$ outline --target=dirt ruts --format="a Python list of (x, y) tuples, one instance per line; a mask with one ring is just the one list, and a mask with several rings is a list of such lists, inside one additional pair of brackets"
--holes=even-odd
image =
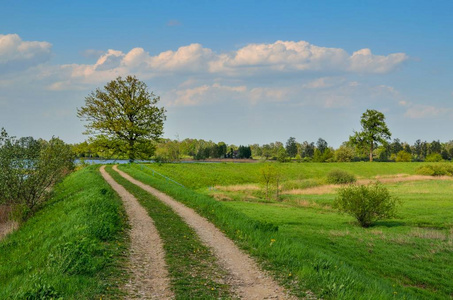
[(206, 245), (211, 248), (222, 266), (228, 271), (229, 275), (227, 282), (233, 289), (234, 294), (238, 295), (242, 299), (296, 299), (286, 293), (287, 292), (259, 268), (255, 262), (247, 255), (242, 252), (236, 245), (211, 223), (196, 213), (193, 209), (189, 208), (165, 194), (133, 178), (129, 175), (119, 170), (114, 165), (113, 169), (126, 179), (152, 194), (169, 206), (179, 215), (180, 215), (187, 224), (192, 227)]
[(128, 295), (128, 299), (170, 299), (174, 298), (171, 288), (165, 261), (165, 254), (161, 240), (152, 220), (146, 211), (139, 203), (136, 198), (120, 185), (114, 181), (112, 177), (105, 171), (105, 166), (101, 166), (100, 171), (104, 178), (120, 196), (123, 201), (130, 224), (131, 228), (130, 234), (131, 244), (129, 269), (130, 279), (125, 288)]

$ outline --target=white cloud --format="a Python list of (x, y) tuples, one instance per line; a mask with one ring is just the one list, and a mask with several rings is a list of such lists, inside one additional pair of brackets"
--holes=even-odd
[[(343, 77), (322, 77), (309, 82), (309, 83), (303, 85), (304, 88), (313, 89), (321, 89), (328, 88), (339, 85), (345, 82), (347, 80)], [(356, 83), (350, 83), (353, 85)]]
[(245, 93), (247, 90), (246, 86), (228, 86), (216, 83), (209, 85), (205, 85), (189, 88), (176, 89), (169, 92), (165, 97), (168, 105), (171, 106), (192, 106), (199, 105), (203, 103), (211, 103), (231, 100), (232, 99), (237, 99), (240, 95)]
[(442, 108), (429, 105), (428, 105), (414, 104), (416, 105), (411, 105), (407, 110), (404, 116), (413, 119), (432, 118), (444, 116), (446, 115), (453, 116), (453, 109), (451, 108)]
[[(153, 78), (173, 75), (210, 76), (229, 78), (245, 78), (255, 76), (275, 77), (281, 74), (312, 72), (357, 73), (383, 73), (390, 72), (407, 59), (407, 55), (401, 53), (391, 54), (387, 56), (373, 55), (369, 49), (362, 49), (349, 56), (345, 50), (338, 48), (319, 47), (304, 41), (278, 41), (271, 44), (251, 44), (229, 53), (217, 53), (196, 43), (181, 47), (174, 51), (170, 50), (162, 52), (156, 55), (151, 55), (142, 48), (134, 48), (127, 53), (111, 49), (101, 55), (94, 65), (79, 65), (75, 64), (59, 66), (61, 72), (60, 81), (67, 83), (67, 88), (71, 88), (71, 84), (98, 83), (128, 74), (135, 74), (141, 78)], [(341, 81), (341, 77), (326, 77), (310, 84), (312, 88), (328, 87), (338, 84), (334, 81)]]
[(397, 53), (391, 54), (387, 56), (373, 55), (370, 49), (361, 49), (361, 50), (354, 52), (352, 56), (349, 59), (349, 66), (348, 70), (352, 72), (365, 73), (387, 73), (393, 70), (397, 67), (403, 62), (409, 58), (405, 53)]
[(0, 73), (12, 71), (24, 70), (28, 68), (45, 62), (49, 60), (51, 55), (51, 44), (47, 42), (29, 41), (24, 41), (16, 34), (10, 34), (4, 35), (0, 34)]

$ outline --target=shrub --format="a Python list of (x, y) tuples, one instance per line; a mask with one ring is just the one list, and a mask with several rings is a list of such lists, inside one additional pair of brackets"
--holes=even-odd
[(425, 159), (426, 162), (441, 162), (443, 160), (441, 154), (437, 153), (432, 153), (428, 155)]
[(402, 150), (398, 152), (395, 159), (396, 162), (410, 162), (412, 159), (412, 155), (406, 151)]
[(352, 185), (340, 189), (336, 198), (334, 201), (334, 207), (356, 218), (359, 223), (362, 227), (368, 227), (375, 221), (381, 219), (393, 217), (395, 214), (397, 205), (399, 204), (399, 199), (391, 195), (385, 187), (378, 183), (371, 185)]
[(416, 169), (416, 174), (420, 175), (429, 176), (434, 176), (434, 170), (429, 166), (421, 166)]
[(74, 158), (70, 147), (59, 139), (54, 137), (50, 141), (36, 140), (31, 137), (26, 137), (18, 139), (9, 136), (2, 127), (0, 134), (0, 204), (4, 204), (12, 206), (16, 216), (20, 219), (24, 219), (40, 205), (50, 196), (50, 191), (53, 185), (58, 182), (69, 172), (74, 168)]
[(327, 175), (327, 182), (331, 184), (344, 184), (353, 183), (356, 181), (356, 177), (354, 175), (342, 170), (337, 169), (330, 171)]
[(420, 175), (437, 176), (453, 176), (453, 165), (447, 164), (438, 164), (434, 165), (425, 165), (420, 167), (416, 169), (416, 174)]
[(354, 150), (353, 148), (342, 145), (335, 152), (335, 158), (337, 162), (349, 162), (353, 160), (354, 156)]

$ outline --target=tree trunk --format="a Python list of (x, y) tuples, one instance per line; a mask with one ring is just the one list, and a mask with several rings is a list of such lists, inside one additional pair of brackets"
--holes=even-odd
[(373, 141), (371, 144), (369, 158), (371, 163), (373, 160)]

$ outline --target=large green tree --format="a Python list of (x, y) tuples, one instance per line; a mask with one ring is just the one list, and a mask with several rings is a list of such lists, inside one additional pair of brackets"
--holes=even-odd
[(134, 76), (127, 76), (124, 80), (120, 77), (106, 84), (103, 89), (97, 89), (85, 98), (85, 106), (78, 110), (78, 117), (83, 120), (88, 121), (86, 134), (90, 134), (94, 135), (96, 140), (100, 140), (105, 147), (114, 150), (115, 154), (126, 156), (132, 161), (138, 158), (148, 158), (154, 153), (155, 143), (163, 133), (163, 124), (165, 120), (165, 109), (157, 107), (156, 105), (160, 98), (149, 92), (145, 83), (139, 80)]
[(362, 148), (367, 148), (369, 151), (369, 158), (370, 162), (373, 161), (373, 150), (381, 144), (386, 144), (390, 138), (391, 134), (385, 122), (385, 118), (384, 114), (376, 110), (366, 110), (366, 112), (362, 114), (361, 121), (362, 131), (358, 132), (354, 132), (354, 136), (350, 136), (350, 142), (355, 145)]

